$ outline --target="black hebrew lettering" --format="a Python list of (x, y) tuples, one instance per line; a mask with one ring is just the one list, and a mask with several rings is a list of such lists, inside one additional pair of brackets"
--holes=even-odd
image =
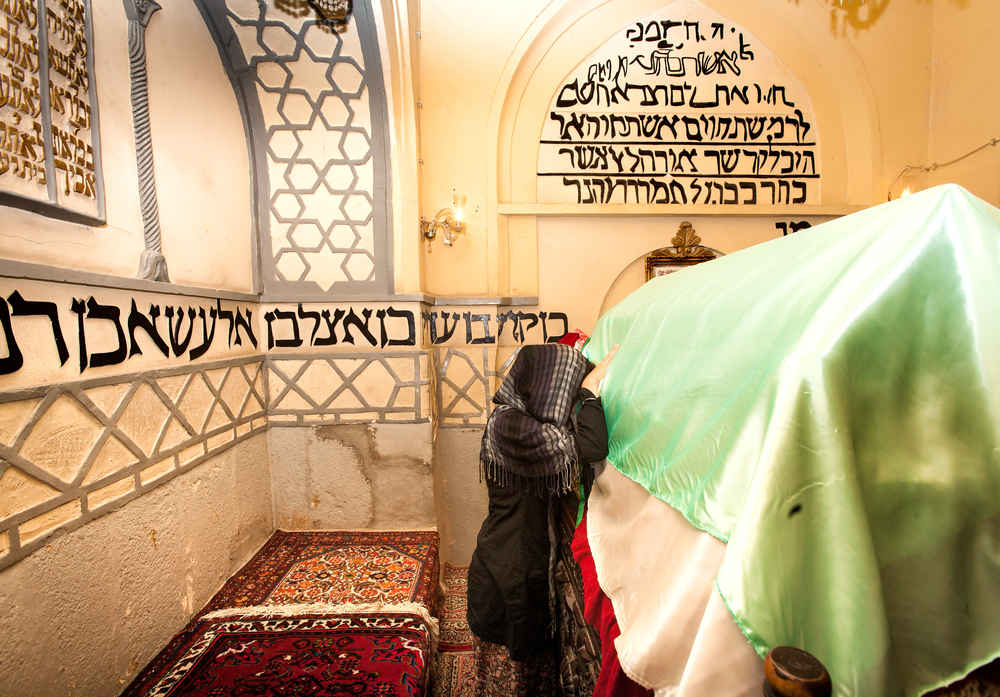
[(219, 321), (228, 320), (227, 346), (231, 347), (234, 327), (234, 316), (233, 311), (223, 310), (221, 306), (221, 300), (217, 298), (216, 305), (216, 316)]
[(343, 341), (352, 345), (356, 342), (350, 332), (350, 327), (353, 326), (359, 330), (372, 347), (377, 346), (378, 342), (375, 337), (370, 331), (368, 327), (368, 323), (372, 313), (372, 309), (362, 309), (363, 321), (357, 316), (352, 307), (343, 321), (344, 334)]
[(439, 337), (436, 327), (437, 312), (431, 312), (429, 318), (430, 334), (432, 344), (441, 344), (449, 340), (455, 332), (460, 317), (458, 313), (454, 313), (454, 321), (452, 326), (449, 331), (447, 324), (447, 320), (451, 315), (446, 312), (442, 312), (441, 316), (443, 323), (444, 332)]
[(497, 331), (496, 338), (499, 340), (502, 334), (504, 324), (505, 324), (508, 318), (506, 312), (501, 312), (496, 315), (497, 327)]
[(385, 310), (379, 309), (375, 314), (380, 323), (380, 348), (385, 348), (389, 340), (387, 331), (385, 325), (385, 318), (386, 314)]
[(189, 360), (196, 360), (206, 353), (209, 349), (214, 339), (216, 329), (217, 317), (216, 309), (213, 307), (209, 309), (209, 315), (212, 320), (212, 328), (208, 331), (206, 315), (204, 308), (199, 307), (198, 314), (202, 321), (202, 326), (203, 340), (201, 344), (189, 352)]
[(506, 321), (510, 321), (512, 325), (511, 332), (511, 337), (523, 344), (525, 338), (522, 330), (519, 315), (510, 310), (504, 313), (498, 313), (497, 318), (498, 323), (497, 338), (499, 339)]
[(309, 344), (312, 346), (320, 326), (321, 316), (319, 312), (312, 311), (308, 312), (304, 311), (303, 304), (299, 302), (297, 312), (298, 319), (313, 319), (314, 321), (313, 328), (310, 335)]
[[(406, 318), (408, 331), (406, 339), (396, 339), (390, 338), (388, 341), (388, 346), (416, 346), (416, 331), (414, 314), (408, 310), (396, 310), (390, 305), (385, 311), (384, 315), (380, 314), (378, 319), (382, 320), (384, 316), (395, 318)], [(383, 321), (383, 336), (385, 336), (384, 323)], [(386, 345), (383, 342), (382, 347)]]
[(792, 199), (792, 203), (798, 204), (803, 203), (806, 201), (807, 186), (805, 182), (792, 181), (792, 187), (800, 191), (801, 195), (796, 197)]
[(8, 355), (0, 360), (0, 375), (4, 375), (16, 372), (23, 366), (23, 356), (17, 344), (14, 334), (7, 302), (0, 299), (0, 323), (4, 333)]
[(335, 328), (345, 315), (345, 311), (336, 308), (331, 321), (331, 312), (325, 309), (320, 313), (322, 318), (325, 322), (328, 330), (328, 336), (319, 338), (314, 341), (311, 341), (311, 345), (320, 346), (337, 345), (337, 340), (335, 333)]
[(156, 326), (156, 320), (160, 314), (160, 306), (150, 304), (149, 318), (138, 312), (134, 298), (131, 303), (131, 310), (127, 322), (130, 344), (129, 357), (143, 353), (135, 338), (135, 329), (142, 329), (164, 356), (169, 356), (169, 349), (166, 343), (161, 337)]
[[(268, 324), (268, 346), (269, 350), (276, 346), (281, 347), (297, 347), (302, 345), (302, 338), (301, 338), (295, 312), (289, 312), (276, 309), (265, 314), (264, 317)], [(293, 333), (293, 338), (289, 339), (279, 339), (275, 340), (272, 328), (273, 321), (286, 319), (290, 321)]]
[(721, 202), (725, 205), (734, 205), (739, 203), (738, 190), (736, 184), (728, 182), (724, 184), (725, 191), (732, 193), (732, 198), (727, 198)]
[[(543, 335), (543, 343), (556, 343), (566, 335), (569, 331), (568, 318), (564, 313), (558, 312), (541, 312), (537, 314), (541, 320)], [(560, 320), (563, 322), (563, 331), (559, 334), (550, 334), (547, 327), (547, 321)]]
[[(525, 339), (525, 331), (529, 330), (533, 327), (538, 324), (538, 316), (534, 313), (526, 313), (518, 312), (516, 314), (517, 320), (517, 325), (520, 329), (520, 342), (523, 343)], [(526, 328), (524, 325), (525, 321), (530, 319), (530, 323)]]
[[(467, 312), (462, 315), (466, 323), (466, 344), (491, 344), (495, 343), (496, 339), (490, 335), (489, 326), (489, 314), (472, 314)], [(473, 339), (473, 323), (482, 322), (484, 330), (484, 336)]]
[(89, 358), (89, 367), (94, 368), (119, 364), (125, 361), (127, 354), (127, 345), (125, 333), (120, 321), (121, 311), (117, 306), (101, 305), (91, 296), (87, 302), (87, 319), (101, 319), (110, 321), (114, 323), (118, 341), (118, 348), (112, 351), (92, 354)]
[(164, 310), (164, 314), (168, 319), (168, 334), (174, 356), (179, 357), (185, 353), (192, 337), (194, 322), (197, 312), (189, 306), (187, 311), (188, 317), (188, 330), (185, 339), (181, 342), (180, 337), (184, 315), (184, 311), (182, 307), (177, 307), (176, 311), (177, 323), (176, 330), (174, 329), (173, 320), (175, 313), (174, 308), (169, 306)]
[(539, 195), (577, 204), (682, 204), (692, 202), (736, 206), (766, 204), (768, 190), (775, 192), (772, 205), (802, 204), (811, 200), (808, 179), (820, 179), (809, 106), (796, 96), (802, 87), (773, 78), (784, 72), (773, 57), (744, 31), (694, 14), (678, 15), (669, 5), (659, 12), (671, 16), (638, 22), (625, 28), (600, 51), (601, 59), (581, 65), (560, 85), (544, 126), (539, 151)]
[(523, 343), (525, 339), (523, 328), (518, 314), (508, 310), (507, 316), (513, 323), (511, 335), (513, 338), (521, 343)]
[(60, 365), (64, 365), (70, 356), (62, 332), (58, 316), (58, 309), (56, 304), (52, 302), (25, 301), (16, 289), (8, 298), (10, 304), (12, 316), (47, 316), (51, 322), (54, 340), (60, 360)]
[(235, 345), (242, 345), (242, 341), (240, 335), (240, 331), (241, 327), (254, 348), (257, 348), (258, 343), (252, 328), (251, 317), (252, 319), (252, 311), (248, 309), (245, 310), (246, 317), (244, 318), (241, 314), (239, 307), (237, 306), (235, 318)]
[[(196, 316), (202, 319), (202, 343), (189, 352), (189, 360), (194, 360), (205, 354), (212, 345), (218, 318), (231, 319), (236, 345), (241, 345), (245, 337), (256, 348), (258, 344), (251, 322), (252, 310), (227, 311), (222, 309), (220, 300), (206, 312), (204, 308), (187, 307), (188, 320), (185, 334), (184, 327), (185, 308), (166, 306), (162, 312), (167, 319), (167, 337), (163, 337), (158, 322), (161, 312), (160, 305), (150, 304), (147, 312), (141, 312), (135, 299), (130, 300), (128, 316), (123, 323), (123, 309), (117, 306), (99, 303), (92, 295), (89, 299), (71, 298), (70, 309), (77, 317), (78, 341), (81, 373), (90, 368), (118, 365), (133, 357), (144, 353), (137, 332), (144, 332), (148, 340), (166, 357), (182, 357), (187, 350), (193, 336)], [(61, 365), (65, 365), (70, 355), (59, 320), (57, 304), (50, 302), (26, 301), (16, 289), (10, 295), (4, 308), (11, 317), (43, 316), (49, 319)], [(100, 320), (113, 323), (118, 346), (114, 350), (92, 353), (88, 351), (87, 325)], [(15, 349), (1, 365), (11, 369), (19, 352)], [(12, 327), (8, 342), (18, 349)], [(212, 318), (212, 327), (208, 328), (207, 318)], [(23, 366), (23, 354), (19, 360)]]
[(775, 228), (782, 231), (783, 236), (811, 227), (811, 223), (804, 220), (802, 221), (784, 221), (775, 223)]
[(88, 356), (85, 333), (85, 327), (84, 318), (86, 310), (86, 304), (84, 300), (73, 298), (71, 305), (71, 311), (77, 314), (78, 318), (78, 339), (80, 363), (80, 372), (83, 373), (88, 366)]

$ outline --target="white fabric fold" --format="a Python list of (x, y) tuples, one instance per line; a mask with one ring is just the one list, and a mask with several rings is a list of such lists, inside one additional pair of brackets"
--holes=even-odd
[(410, 602), (398, 603), (375, 603), (345, 603), (341, 604), (313, 603), (253, 606), (221, 609), (206, 614), (198, 619), (207, 620), (231, 617), (258, 617), (270, 619), (285, 617), (296, 617), (316, 615), (360, 614), (415, 614), (420, 616), (427, 627), (431, 642), (429, 656), (434, 656), (439, 638), (439, 620), (431, 615), (423, 604)]
[(588, 534), (600, 586), (612, 602), (621, 633), (615, 643), (623, 671), (636, 682), (655, 691), (658, 697), (759, 697), (763, 678), (763, 662), (735, 623), (713, 585), (726, 549), (726, 544), (693, 526), (680, 513), (607, 464), (600, 467), (589, 501)]

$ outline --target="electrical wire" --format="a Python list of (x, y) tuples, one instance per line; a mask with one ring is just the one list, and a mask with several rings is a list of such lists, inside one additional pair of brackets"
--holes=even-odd
[(906, 166), (893, 180), (888, 190), (888, 198), (891, 202), (891, 193), (894, 186), (901, 177), (907, 172), (915, 169), (919, 173), (933, 171), (940, 167), (944, 167), (958, 162), (988, 147), (996, 146), (1000, 141), (998, 138), (993, 138), (983, 145), (959, 157), (947, 162), (941, 163), (933, 163), (928, 166)]

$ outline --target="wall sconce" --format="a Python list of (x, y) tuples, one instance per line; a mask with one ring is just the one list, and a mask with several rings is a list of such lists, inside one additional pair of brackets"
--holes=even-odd
[(921, 174), (935, 171), (940, 167), (945, 167), (963, 160), (976, 153), (986, 148), (1000, 144), (1000, 138), (993, 138), (983, 145), (959, 157), (945, 163), (933, 163), (928, 166), (906, 166), (893, 180), (888, 189), (887, 196), (889, 201), (893, 200), (892, 190), (901, 179), (903, 188), (897, 198), (905, 197), (917, 191), (919, 183), (918, 179)]
[[(447, 208), (440, 210), (431, 221), (421, 218), (421, 233), (430, 243), (436, 237), (438, 230), (443, 230), (444, 234), (443, 239), (444, 244), (451, 246), (461, 234), (465, 234), (466, 230), (465, 213), (466, 196), (455, 194), (453, 197), (454, 209)], [(428, 252), (432, 251), (429, 246)]]
[(923, 173), (921, 167), (906, 167), (900, 177), (898, 177), (903, 188), (899, 194), (899, 198), (907, 197), (918, 190), (918, 176)]

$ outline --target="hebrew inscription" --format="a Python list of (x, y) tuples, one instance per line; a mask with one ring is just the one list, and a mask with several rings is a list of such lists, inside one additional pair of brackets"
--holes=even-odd
[[(15, 290), (5, 298), (0, 297), (0, 331), (6, 355), (0, 358), (0, 377), (18, 373), (31, 361), (38, 365), (49, 352), (43, 344), (53, 343), (60, 366), (74, 365), (82, 376), (88, 369), (119, 365), (145, 352), (171, 360), (189, 362), (203, 358), (214, 347), (213, 357), (230, 354), (238, 347), (259, 347), (251, 307), (216, 300), (207, 304), (161, 304), (133, 298), (124, 304), (101, 302), (95, 295), (74, 297), (63, 303), (33, 299), (31, 293)], [(29, 317), (44, 318), (51, 331), (31, 332), (31, 327), (14, 320)], [(55, 365), (37, 366), (54, 369)]]
[(44, 15), (40, 14), (38, 4), (29, 0), (0, 0), (0, 203), (50, 211), (54, 216), (100, 223), (104, 215), (99, 163), (99, 147), (95, 138), (96, 96), (92, 74), (91, 17), (86, 0), (53, 0), (43, 5)]
[(819, 147), (813, 112), (806, 91), (773, 54), (744, 29), (694, 0), (678, 0), (623, 29), (569, 74), (554, 97), (541, 135), (538, 166), (538, 197), (541, 202), (596, 203), (763, 205), (819, 203)]
[[(422, 312), (422, 318), (429, 331), (429, 337), (431, 345), (456, 344), (475, 345), (505, 343), (556, 343), (569, 332), (569, 321), (566, 313), (554, 311), (530, 312), (497, 310), (495, 316), (491, 313), (453, 312), (444, 311)], [(495, 323), (491, 331), (491, 321)]]

